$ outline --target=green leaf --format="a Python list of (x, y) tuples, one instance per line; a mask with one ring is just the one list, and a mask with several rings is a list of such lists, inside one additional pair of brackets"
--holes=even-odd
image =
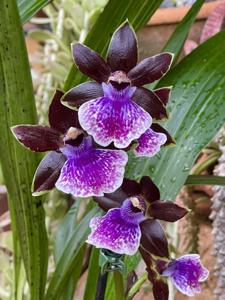
[(221, 176), (217, 176), (203, 175), (189, 175), (185, 183), (187, 185), (217, 185), (224, 186), (225, 184), (225, 177)]
[(94, 247), (93, 246), (91, 256), (88, 269), (88, 275), (86, 283), (86, 286), (84, 294), (83, 300), (95, 300), (95, 293), (97, 285), (98, 279), (98, 275), (100, 270), (99, 265), (99, 249), (97, 249)]
[(202, 6), (205, 1), (203, 0), (197, 0), (190, 9), (186, 15), (183, 19), (177, 26), (174, 32), (163, 49), (163, 51), (168, 52), (170, 52), (174, 54), (174, 58), (173, 63), (175, 63), (176, 62), (179, 55), (182, 50), (184, 44), (189, 32), (190, 28), (194, 21), (198, 13)]
[(74, 294), (77, 284), (78, 281), (81, 275), (81, 271), (82, 271), (84, 255), (85, 255), (86, 245), (84, 244), (80, 249), (76, 257), (76, 260), (74, 260), (74, 266), (76, 266), (70, 278), (67, 282), (62, 294), (61, 295), (61, 299), (64, 300), (69, 300), (73, 299)]
[[(57, 230), (56, 235), (54, 247), (54, 255), (56, 264), (57, 264), (65, 248), (67, 243), (71, 237), (77, 223), (77, 216), (79, 209), (80, 204), (83, 199), (76, 199), (75, 203), (72, 206), (65, 216), (63, 222), (59, 226)], [(79, 279), (83, 263), (84, 254), (85, 254), (86, 245), (84, 245), (80, 250), (77, 255), (76, 262), (74, 263), (76, 267), (74, 271), (71, 275), (65, 286), (63, 292), (62, 290), (61, 298), (65, 300), (69, 300), (73, 298), (75, 287)]]
[(170, 118), (165, 124), (165, 128), (174, 136), (177, 143), (175, 147), (164, 148), (156, 157), (150, 159), (143, 158), (132, 160), (127, 169), (127, 176), (131, 177), (139, 178), (143, 175), (150, 175), (159, 187), (162, 194), (162, 199), (174, 199), (182, 186), (185, 182), (192, 166), (197, 156), (203, 147), (208, 144), (218, 131), (225, 121), (225, 117), (224, 113), (225, 109), (225, 62), (224, 58), (225, 46), (225, 31), (222, 31), (194, 50), (191, 54), (187, 56), (160, 81), (160, 86), (173, 86), (172, 95), (168, 107)]
[(105, 300), (117, 300), (116, 297), (115, 290), (115, 286), (113, 272), (111, 272), (108, 274), (107, 285), (105, 295)]
[(76, 225), (77, 220), (77, 216), (79, 209), (80, 202), (77, 198), (75, 202), (67, 213), (62, 222), (57, 229), (55, 240), (54, 249), (54, 256), (56, 263), (57, 263), (62, 253), (65, 248), (67, 242), (70, 238)]
[(21, 21), (23, 24), (30, 20), (32, 16), (38, 12), (38, 11), (52, 1), (50, 0), (17, 0), (17, 3)]
[(50, 281), (49, 286), (46, 293), (45, 300), (57, 300), (60, 296), (63, 291), (65, 285), (72, 274), (75, 270), (79, 252), (85, 241), (90, 230), (89, 227), (89, 223), (92, 218), (97, 215), (100, 215), (100, 209), (96, 207), (90, 211), (82, 220), (79, 224), (73, 231), (70, 238), (66, 243), (65, 247), (59, 259), (54, 273)]
[(48, 249), (46, 232), (45, 227), (45, 217), (41, 198), (33, 198), (30, 191), (33, 175), (38, 163), (38, 156), (24, 149), (15, 139), (10, 131), (10, 127), (17, 124), (26, 123), (33, 124), (37, 122), (36, 112), (30, 70), (22, 28), (15, 0), (1, 0), (0, 5), (0, 110), (0, 158), (3, 174), (9, 195), (9, 206), (11, 211), (13, 224), (12, 228), (16, 227), (21, 249), (21, 254), (23, 259), (31, 293), (30, 299), (43, 299), (44, 294), (47, 270)]
[[(149, 19), (160, 5), (162, 2), (162, 0), (147, 0), (131, 1), (133, 0), (126, 1), (110, 0), (107, 4), (100, 16), (85, 40), (84, 44), (90, 47), (94, 50), (98, 52), (102, 55), (106, 55), (107, 48), (112, 34), (115, 30), (121, 23), (127, 19), (133, 26), (136, 31), (143, 26)], [(70, 89), (71, 87), (83, 82), (87, 79), (82, 73), (78, 71), (74, 64), (71, 69), (66, 81), (64, 88), (66, 90)]]

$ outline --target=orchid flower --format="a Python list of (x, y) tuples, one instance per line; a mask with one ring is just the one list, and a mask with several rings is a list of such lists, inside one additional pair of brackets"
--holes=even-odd
[(209, 272), (202, 264), (200, 260), (200, 256), (197, 254), (188, 254), (176, 259), (171, 261), (162, 273), (162, 276), (170, 277), (172, 282), (177, 289), (182, 293), (188, 296), (192, 297), (197, 293), (201, 293), (201, 288), (200, 283), (205, 281), (208, 278)]
[(72, 111), (61, 104), (60, 100), (63, 95), (61, 91), (56, 91), (49, 109), (49, 122), (50, 126), (34, 125), (18, 125), (12, 128), (13, 134), (21, 144), (33, 151), (38, 152), (50, 151), (43, 159), (39, 165), (35, 174), (33, 182), (33, 195), (38, 195), (55, 187), (64, 192), (78, 197), (101, 196), (105, 193), (110, 193), (116, 190), (122, 184), (124, 173), (124, 168), (128, 160), (127, 155), (123, 150), (116, 150), (100, 149), (93, 144), (91, 136), (85, 136), (85, 133), (81, 129), (78, 120), (77, 112)]
[(179, 206), (171, 201), (160, 201), (160, 194), (157, 187), (150, 178), (145, 176), (141, 179), (140, 183), (125, 178), (122, 185), (118, 190), (111, 194), (104, 195), (104, 197), (95, 197), (94, 199), (104, 210), (108, 211), (105, 216), (93, 218), (90, 223), (91, 233), (88, 238), (87, 242), (99, 248), (104, 248), (120, 254), (133, 255), (138, 249), (140, 245), (149, 252), (157, 256), (165, 257), (169, 257), (168, 244), (163, 230), (158, 220), (174, 222), (181, 218), (187, 213), (186, 209)]
[[(169, 70), (172, 60), (172, 54), (168, 53), (163, 53), (143, 60), (137, 64), (138, 54), (137, 41), (135, 33), (127, 21), (117, 29), (113, 35), (108, 49), (107, 62), (97, 53), (86, 46), (79, 43), (72, 45), (74, 61), (81, 72), (95, 80), (97, 82), (92, 81), (84, 83), (73, 88), (63, 96), (62, 103), (71, 108), (78, 109), (78, 114), (80, 123), (83, 129), (93, 136), (95, 142), (102, 146), (106, 147), (113, 142), (116, 148), (127, 148), (134, 140), (138, 147), (133, 152), (138, 156), (152, 156), (158, 152), (161, 146), (165, 144), (173, 143), (172, 139), (169, 134), (159, 124), (151, 123), (155, 120), (160, 120), (167, 117), (166, 106), (170, 93), (170, 88), (163, 88), (152, 91), (141, 86), (159, 79)], [(153, 125), (157, 125), (158, 130), (156, 133)]]

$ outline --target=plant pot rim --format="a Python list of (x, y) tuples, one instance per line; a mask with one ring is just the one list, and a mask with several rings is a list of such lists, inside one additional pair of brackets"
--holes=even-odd
[[(156, 12), (149, 21), (147, 25), (157, 25), (170, 24), (179, 23), (184, 17), (188, 11), (191, 7), (192, 6), (185, 6), (183, 7), (159, 8)], [(202, 19), (206, 19), (215, 8), (221, 3), (225, 3), (225, 0), (218, 0), (212, 2), (204, 3), (199, 12), (196, 19), (200, 20)]]

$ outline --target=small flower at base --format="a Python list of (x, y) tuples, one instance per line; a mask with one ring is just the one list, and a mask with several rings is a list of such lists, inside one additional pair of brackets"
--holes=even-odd
[(201, 263), (199, 254), (189, 254), (181, 257), (170, 262), (166, 268), (162, 273), (162, 276), (170, 277), (172, 282), (177, 289), (182, 293), (188, 296), (193, 296), (197, 293), (201, 292), (200, 282), (204, 282), (208, 278), (209, 272)]

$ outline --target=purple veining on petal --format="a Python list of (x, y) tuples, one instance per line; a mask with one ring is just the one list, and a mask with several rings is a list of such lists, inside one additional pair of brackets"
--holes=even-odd
[(138, 140), (138, 146), (133, 150), (136, 156), (146, 156), (151, 157), (155, 155), (156, 153), (160, 151), (160, 147), (164, 144), (166, 143), (167, 139), (166, 135), (163, 133), (156, 132), (149, 128), (145, 133), (141, 135), (141, 136)]
[(137, 88), (128, 86), (118, 91), (112, 84), (108, 84), (103, 83), (104, 96), (84, 103), (80, 108), (78, 113), (81, 126), (91, 135), (92, 135), (95, 141), (102, 146), (108, 146), (112, 141), (117, 148), (126, 148), (131, 142), (133, 140), (138, 138), (151, 126), (152, 120), (151, 116), (141, 107), (131, 100), (131, 98)]
[(171, 277), (172, 282), (178, 290), (184, 294), (189, 296), (193, 296), (201, 291), (200, 282), (204, 281), (208, 278), (209, 272), (201, 263), (199, 255), (195, 254), (188, 254), (190, 255), (185, 255), (171, 262), (168, 266), (163, 272), (162, 275)]
[(93, 245), (98, 248), (103, 248), (108, 249), (116, 253), (123, 254), (132, 255), (137, 252), (140, 243), (141, 233), (139, 224), (144, 220), (144, 215), (142, 211), (138, 208), (134, 207), (130, 199), (128, 199), (123, 202), (122, 208), (114, 208), (109, 210), (105, 216), (93, 218), (90, 223), (91, 233), (88, 237), (87, 242)]
[(62, 153), (68, 158), (61, 170), (60, 176), (56, 183), (56, 188), (66, 193), (74, 195), (76, 197), (103, 196), (104, 193), (111, 193), (121, 186), (124, 174), (125, 166), (128, 160), (127, 155), (123, 150), (110, 150), (96, 149), (92, 147), (92, 142), (90, 137), (87, 137), (82, 144), (78, 147), (67, 145), (61, 149)]

